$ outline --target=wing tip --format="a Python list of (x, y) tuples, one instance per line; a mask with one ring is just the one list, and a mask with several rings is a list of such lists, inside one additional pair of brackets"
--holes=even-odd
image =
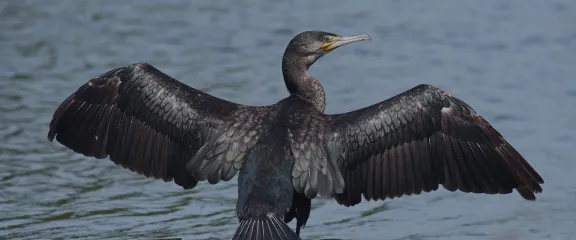
[(541, 176), (519, 152), (515, 149), (501, 136), (498, 137), (499, 143), (495, 148), (501, 158), (505, 160), (515, 176), (517, 186), (516, 189), (518, 192), (524, 199), (532, 201), (536, 200), (535, 194), (540, 193), (543, 191), (541, 184), (544, 184), (544, 180)]
[[(497, 153), (502, 160), (504, 160), (517, 184), (516, 190), (525, 200), (533, 201), (537, 199), (535, 194), (540, 193), (543, 191), (541, 184), (544, 184), (544, 180), (541, 176), (521, 154), (502, 136), (500, 132), (493, 127), (489, 122), (480, 115), (471, 111), (472, 119), (482, 130), (491, 146)], [(460, 100), (460, 103), (471, 109), (467, 104)]]
[(47, 140), (50, 142), (54, 142), (53, 141), (55, 137), (55, 131), (52, 129), (50, 129), (47, 136)]
[(536, 196), (537, 193), (541, 193), (542, 192), (541, 188), (540, 190), (533, 190), (526, 187), (518, 187), (520, 188), (516, 188), (517, 192), (526, 200), (530, 201), (534, 201), (537, 199)]

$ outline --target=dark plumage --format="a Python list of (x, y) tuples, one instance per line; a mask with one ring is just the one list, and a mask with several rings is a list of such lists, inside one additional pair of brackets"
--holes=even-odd
[[(86, 156), (109, 159), (128, 169), (147, 176), (174, 182), (187, 189), (195, 187), (198, 182), (206, 180), (213, 185), (221, 180), (228, 181), (239, 171), (239, 193), (236, 212), (241, 223), (233, 239), (296, 239), (309, 216), (311, 200), (319, 194), (335, 198), (339, 204), (350, 206), (360, 203), (362, 194), (366, 200), (386, 199), (436, 190), (440, 184), (450, 191), (496, 194), (511, 193), (515, 188), (524, 199), (533, 200), (542, 189), (543, 180), (524, 158), (483, 118), (464, 102), (440, 89), (429, 85), (419, 85), (390, 99), (352, 112), (331, 115), (323, 113), (326, 104), (322, 85), (308, 73), (308, 69), (319, 57), (344, 44), (369, 39), (367, 35), (344, 37), (320, 31), (300, 33), (290, 41), (282, 61), (283, 76), (290, 96), (273, 105), (260, 107), (241, 105), (217, 98), (181, 83), (147, 64), (134, 64), (107, 72), (83, 85), (58, 107), (50, 124), (49, 139), (54, 139), (73, 150)], [(297, 222), (296, 234), (285, 224), (295, 218)]]

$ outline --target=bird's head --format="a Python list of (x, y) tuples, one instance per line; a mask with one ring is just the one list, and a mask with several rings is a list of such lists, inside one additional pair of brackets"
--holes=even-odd
[(335, 49), (339, 47), (347, 44), (365, 40), (369, 40), (371, 39), (369, 35), (365, 34), (353, 36), (341, 36), (331, 33), (320, 31), (307, 31), (299, 34), (292, 39), (287, 47), (284, 55), (296, 58), (308, 67), (313, 64), (316, 60)]

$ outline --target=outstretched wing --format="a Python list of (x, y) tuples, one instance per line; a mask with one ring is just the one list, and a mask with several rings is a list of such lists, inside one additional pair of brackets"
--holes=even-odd
[(241, 166), (245, 154), (256, 142), (258, 137), (254, 131), (266, 111), (265, 107), (253, 107), (240, 105), (217, 98), (186, 85), (170, 77), (148, 64), (134, 64), (113, 70), (87, 82), (61, 104), (54, 114), (48, 135), (50, 142), (54, 139), (76, 152), (92, 157), (103, 158), (109, 156), (112, 161), (140, 174), (169, 181), (173, 179), (175, 183), (185, 188), (194, 188), (199, 181), (208, 179), (210, 183), (231, 179)]
[(435, 87), (428, 85), (420, 85), (390, 99), (368, 107), (347, 113), (334, 115), (326, 115), (328, 151), (334, 156), (345, 183), (344, 192), (337, 192), (335, 197), (338, 203), (348, 206), (360, 203), (362, 194), (368, 200), (391, 198), (436, 190), (441, 183), (448, 190), (478, 193), (501, 194), (510, 193), (515, 188), (525, 199), (534, 200), (535, 194), (542, 191), (543, 180), (524, 158), (483, 118), (464, 102)]

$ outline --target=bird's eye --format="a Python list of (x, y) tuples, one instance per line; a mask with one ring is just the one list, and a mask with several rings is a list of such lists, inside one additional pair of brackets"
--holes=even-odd
[(323, 42), (325, 42), (325, 43), (330, 41), (330, 37), (328, 36), (324, 36), (323, 38)]

